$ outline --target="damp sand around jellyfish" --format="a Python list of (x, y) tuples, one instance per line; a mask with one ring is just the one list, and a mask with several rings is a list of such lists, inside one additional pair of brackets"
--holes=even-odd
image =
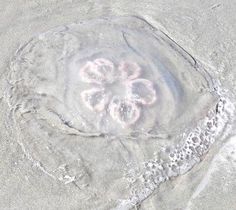
[[(5, 95), (9, 105), (9, 115), (8, 127), (17, 134), (16, 139), (26, 155), (41, 170), (52, 178), (67, 184), (74, 183), (86, 199), (81, 199), (81, 205), (90, 210), (95, 203), (98, 209), (129, 209), (145, 200), (160, 184), (191, 169), (210, 148), (211, 144), (226, 131), (227, 126), (231, 119), (234, 109), (222, 87), (209, 75), (206, 68), (165, 34), (140, 17), (118, 17), (109, 19), (97, 19), (72, 24), (56, 28), (32, 38), (29, 42), (19, 49), (12, 60)], [(109, 202), (104, 202), (104, 197), (109, 198)]]

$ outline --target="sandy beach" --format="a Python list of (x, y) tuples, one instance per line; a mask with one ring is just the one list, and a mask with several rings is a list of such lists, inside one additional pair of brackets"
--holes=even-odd
[[(86, 210), (130, 209), (151, 210), (236, 210), (236, 139), (235, 135), (236, 75), (236, 1), (167, 0), (131, 1), (124, 0), (114, 1), (102, 0), (98, 1), (54, 0), (16, 0), (14, 1), (0, 1), (0, 73), (1, 77), (0, 88), (0, 209)], [(203, 134), (209, 139), (201, 141), (206, 145), (197, 156), (185, 156), (187, 161), (173, 169), (155, 169), (169, 164), (167, 155), (173, 150), (173, 157), (177, 152), (179, 139), (188, 139), (191, 132), (200, 138)], [(131, 89), (126, 92), (131, 99), (127, 101), (106, 95), (95, 105), (86, 94), (96, 94), (100, 86), (108, 88), (114, 94), (123, 94), (120, 84)], [(101, 70), (107, 78), (103, 78), (101, 72), (95, 73), (96, 80), (85, 73), (80, 73), (82, 80), (76, 80), (77, 68), (86, 70), (92, 67), (99, 70), (102, 65), (106, 66)], [(114, 69), (122, 69), (124, 82), (117, 78), (110, 73)], [(125, 117), (117, 109), (122, 103), (131, 110)], [(135, 85), (143, 85), (147, 92), (139, 93)], [(140, 61), (137, 63), (122, 63), (121, 59)], [(102, 59), (103, 54), (98, 49), (108, 47), (104, 50), (106, 59)], [(158, 72), (144, 70), (159, 67)], [(104, 108), (110, 99), (109, 110)], [(152, 167), (154, 171), (145, 181)], [(205, 117), (213, 123), (209, 126)], [(79, 49), (82, 54), (75, 54)], [(126, 72), (126, 67), (133, 70)], [(203, 131), (194, 128), (199, 126)], [(151, 132), (145, 132), (151, 127)], [(193, 71), (198, 69), (200, 74)], [(120, 30), (124, 33), (119, 36)], [(137, 94), (143, 95), (137, 98)], [(156, 81), (160, 82), (155, 86)]]

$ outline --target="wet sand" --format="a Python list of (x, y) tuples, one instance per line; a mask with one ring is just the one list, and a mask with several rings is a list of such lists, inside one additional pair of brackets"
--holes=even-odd
[[(63, 183), (59, 180), (55, 180), (43, 170), (38, 170), (41, 166), (39, 162), (33, 162), (15, 139), (17, 134), (9, 128), (8, 122), (10, 115), (6, 117), (6, 111), (9, 107), (3, 96), (6, 86), (6, 76), (9, 71), (10, 61), (15, 52), (22, 44), (27, 42), (31, 37), (58, 26), (71, 23), (75, 21), (108, 16), (135, 15), (143, 17), (152, 24), (157, 26), (193, 56), (209, 67), (211, 75), (215, 78), (219, 79), (223, 86), (232, 93), (236, 92), (235, 79), (236, 75), (234, 72), (236, 52), (235, 44), (236, 32), (236, 27), (234, 27), (236, 6), (232, 1), (223, 1), (216, 4), (212, 2), (203, 3), (199, 1), (184, 2), (162, 1), (135, 3), (124, 1), (109, 2), (105, 1), (95, 3), (91, 2), (61, 1), (33, 1), (29, 2), (20, 1), (0, 3), (0, 38), (1, 42), (0, 63), (1, 81), (0, 89), (1, 105), (2, 109), (0, 113), (2, 121), (0, 135), (1, 143), (0, 150), (1, 160), (0, 167), (1, 171), (0, 176), (1, 189), (0, 194), (0, 209), (98, 209), (95, 203), (89, 206), (80, 205), (88, 198), (77, 182), (69, 181)], [(208, 153), (202, 157), (202, 161), (187, 173), (164, 183), (147, 199), (141, 204), (140, 209), (220, 209), (234, 209), (236, 177), (235, 169), (236, 165), (235, 152), (236, 154), (235, 138), (232, 131), (227, 138), (222, 138), (214, 143)], [(102, 209), (110, 209), (109, 194), (113, 194), (112, 190), (99, 200), (107, 204)], [(99, 187), (97, 191), (90, 192), (94, 197), (99, 196)], [(123, 183), (121, 182), (113, 186), (119, 190)], [(83, 160), (78, 163), (83, 165)]]

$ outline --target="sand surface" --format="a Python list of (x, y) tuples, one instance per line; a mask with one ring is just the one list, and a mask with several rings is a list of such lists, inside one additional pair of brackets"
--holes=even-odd
[[(236, 92), (236, 74), (234, 69), (236, 65), (236, 29), (235, 25), (236, 19), (236, 3), (232, 1), (182, 1), (144, 1), (140, 2), (128, 1), (77, 1), (73, 0), (67, 1), (44, 1), (31, 1), (18, 0), (14, 1), (0, 1), (0, 39), (1, 43), (0, 60), (0, 73), (1, 77), (0, 90), (0, 124), (1, 128), (0, 133), (0, 209), (110, 209), (115, 207), (119, 199), (128, 198), (129, 194), (122, 179), (114, 184), (111, 180), (115, 177), (121, 177), (120, 172), (114, 172), (105, 176), (103, 170), (91, 165), (91, 168), (99, 170), (98, 174), (102, 181), (98, 183), (96, 178), (89, 177), (77, 182), (73, 180), (73, 176), (60, 178), (60, 173), (48, 173), (39, 162), (35, 162), (16, 140), (18, 133), (11, 129), (8, 122), (10, 118), (8, 114), (9, 106), (5, 96), (7, 75), (10, 70), (10, 61), (18, 48), (32, 37), (56, 27), (90, 19), (112, 16), (121, 16), (134, 15), (143, 18), (160, 29), (172, 39), (208, 68), (213, 78), (219, 79), (223, 87), (228, 90), (234, 96)], [(236, 149), (235, 122), (232, 117), (231, 127), (226, 136), (222, 136), (212, 144), (210, 149), (190, 171), (163, 183), (146, 199), (136, 208), (144, 210), (206, 210), (210, 209), (221, 210), (236, 210)], [(121, 149), (119, 144), (114, 144), (112, 149), (107, 151), (105, 158), (109, 159), (109, 155), (116, 160), (113, 150)], [(150, 151), (147, 156), (142, 156), (142, 150), (137, 150), (141, 161), (152, 156), (153, 150), (147, 146), (146, 151)], [(49, 168), (55, 165), (50, 156), (42, 156), (37, 157), (44, 157), (42, 164), (47, 163)], [(29, 129), (27, 137), (32, 136), (40, 137), (41, 133)], [(103, 159), (98, 153), (93, 155), (90, 161)], [(89, 192), (84, 187), (87, 183), (96, 186)], [(79, 167), (85, 170), (83, 158), (81, 158)], [(118, 166), (122, 167), (123, 162), (117, 159)], [(99, 144), (94, 144), (94, 148), (99, 151)], [(30, 151), (39, 152), (36, 148), (31, 147)], [(121, 150), (122, 157), (127, 155)], [(113, 183), (111, 188), (107, 183)], [(235, 103), (234, 98), (231, 103)], [(135, 146), (130, 146), (135, 150)], [(108, 168), (104, 166), (104, 170)]]

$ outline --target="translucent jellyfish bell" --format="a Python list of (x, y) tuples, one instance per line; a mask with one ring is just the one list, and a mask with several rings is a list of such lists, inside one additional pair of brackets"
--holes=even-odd
[[(215, 106), (219, 96), (214, 92), (212, 79), (192, 56), (179, 46), (160, 30), (154, 27), (142, 18), (134, 17), (116, 17), (118, 18), (98, 19), (76, 23), (50, 30), (35, 37), (17, 51), (11, 63), (11, 70), (8, 80), (8, 86), (6, 96), (13, 118), (8, 123), (17, 135), (16, 138), (28, 158), (38, 165), (43, 172), (65, 183), (75, 182), (84, 196), (94, 200), (98, 209), (107, 209), (115, 206), (117, 199), (130, 196), (130, 192), (127, 186), (129, 182), (124, 177), (124, 168), (131, 167), (132, 171), (136, 168), (141, 168), (142, 164), (156, 152), (161, 156), (162, 162), (168, 159), (168, 155), (163, 148), (173, 148), (182, 142), (181, 136), (183, 132), (190, 131), (196, 126), (198, 121), (203, 119), (211, 108)], [(167, 178), (160, 177), (161, 174), (175, 174), (171, 170), (165, 173), (159, 168), (163, 167), (158, 165), (159, 172), (149, 179), (156, 183)], [(79, 200), (89, 209), (93, 208), (89, 199)], [(109, 203), (105, 202), (102, 198), (109, 196)], [(150, 177), (144, 173), (145, 177)]]

